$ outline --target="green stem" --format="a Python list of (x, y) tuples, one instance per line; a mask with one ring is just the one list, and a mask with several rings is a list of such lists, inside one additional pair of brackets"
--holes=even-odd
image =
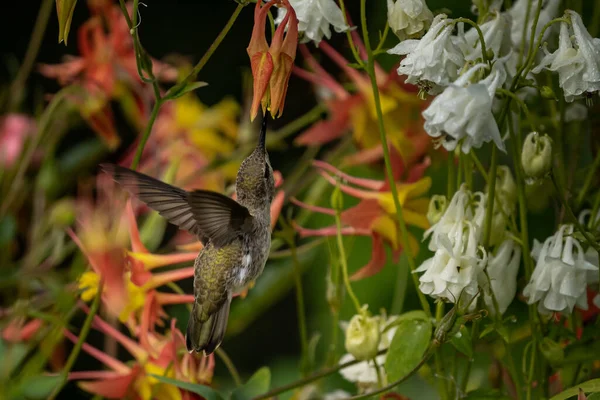
[(302, 269), (297, 256), (296, 245), (292, 237), (289, 242), (292, 257), (292, 261), (294, 265), (294, 275), (296, 290), (296, 297), (297, 315), (300, 334), (302, 358), (301, 361), (301, 370), (304, 377), (308, 373), (308, 343), (306, 321), (304, 298), (303, 294), (302, 275)]
[(597, 37), (600, 32), (600, 2), (595, 2), (592, 19), (591, 18), (591, 23), (588, 30), (590, 34), (593, 38)]
[(480, 173), (484, 179), (487, 184), (489, 184), (489, 180), (487, 172), (483, 166), (481, 162), (475, 153), (472, 149), (469, 153), (470, 156), (477, 169)]
[[(252, 400), (262, 400), (276, 397), (278, 395), (299, 387), (301, 387), (320, 379), (338, 372), (338, 371), (365, 361), (359, 360), (353, 360), (340, 364), (330, 368), (327, 368), (319, 372), (286, 385), (281, 386), (273, 389), (268, 392), (250, 399)], [(377, 355), (381, 355), (386, 353), (388, 349), (380, 350)], [(425, 361), (422, 360), (422, 362), (419, 367), (423, 365), (426, 360), (424, 356)]]
[(153, 126), (156, 119), (163, 101), (162, 99), (156, 99), (156, 100), (152, 109), (149, 120), (143, 132), (142, 137), (138, 146), (130, 168), (134, 170), (138, 167), (140, 161), (143, 153), (144, 148), (149, 138), (152, 131)]
[(530, 126), (531, 131), (536, 131), (534, 121), (525, 102), (521, 99), (514, 93), (505, 89), (499, 88), (497, 92), (509, 97), (510, 97), (520, 106), (523, 111)]
[(456, 177), (456, 171), (454, 159), (454, 152), (449, 150), (448, 155), (448, 164), (447, 171), (448, 169), (447, 182), (447, 196), (449, 202), (456, 191), (456, 185), (455, 187)]
[(411, 274), (422, 307), (428, 316), (432, 316), (429, 304), (424, 294), (418, 290), (419, 283), (417, 275), (413, 273), (416, 267), (410, 246), (408, 230), (403, 215), (402, 207), (400, 203), (392, 170), (386, 132), (384, 124), (379, 91), (377, 84), (374, 66), (374, 60), (368, 33), (366, 15), (366, 0), (361, 0), (361, 20), (363, 39), (368, 57), (366, 69), (370, 79), (373, 93), (378, 125), (382, 146), (387, 178), (389, 183), (396, 210), (397, 218), (401, 232), (401, 242), (403, 247), (403, 251), (407, 257), (409, 268), (410, 266)]
[[(527, 22), (523, 24), (522, 32), (521, 43), (519, 51), (518, 65), (523, 65), (522, 63), (524, 55), (526, 42), (527, 32), (527, 27), (528, 23)], [(529, 21), (530, 14), (532, 5), (532, 0), (529, 0), (528, 3), (524, 21)], [(540, 5), (540, 10), (541, 8), (541, 3)]]
[(58, 386), (53, 391), (47, 400), (54, 400), (68, 381), (68, 375), (75, 362), (88, 335), (92, 325), (94, 318), (98, 311), (103, 291), (104, 283), (101, 281), (98, 287), (98, 290), (80, 332), (79, 337), (69, 356), (61, 374), (61, 380)]
[(491, 231), (494, 207), (495, 199), (495, 192), (497, 169), (497, 148), (494, 144), (492, 147), (490, 170), (488, 174), (489, 178), (488, 184), (489, 192), (487, 198), (486, 212), (484, 241), (483, 242), (485, 248), (489, 247), (491, 236)]
[(217, 355), (225, 365), (233, 379), (236, 387), (240, 387), (243, 383), (241, 379), (237, 369), (228, 354), (224, 351), (222, 347), (218, 347), (215, 351)]
[(44, 0), (41, 5), (36, 19), (33, 32), (25, 54), (25, 57), (9, 90), (8, 101), (8, 110), (15, 110), (23, 97), (25, 84), (31, 72), (40, 49), (44, 36), (49, 18), (52, 13), (54, 2), (53, 0)]
[[(364, 61), (360, 57), (357, 47), (354, 42), (351, 33), (350, 29), (346, 30), (347, 39), (356, 62), (362, 67), (364, 67)], [(344, 17), (344, 20), (347, 26), (349, 26), (347, 18), (347, 14), (344, 0), (339, 1), (340, 8)]]
[[(582, 189), (580, 190), (577, 198), (575, 204), (576, 209), (579, 209), (582, 205), (586, 195), (594, 179), (597, 175), (596, 173), (600, 165), (600, 149), (597, 153), (592, 165), (586, 176)], [(600, 7), (597, 8), (600, 9)]]
[(487, 50), (483, 34), (478, 24), (471, 20), (467, 18), (457, 18), (451, 23), (455, 24), (461, 22), (466, 23), (472, 26), (477, 32), (479, 37), (481, 49), (482, 51), (482, 57), (483, 61), (489, 65), (491, 64), (491, 60), (488, 57)]
[(550, 175), (556, 191), (556, 195), (577, 228), (584, 237), (588, 243), (588, 245), (595, 249), (600, 255), (600, 245), (596, 241), (581, 224), (563, 195), (564, 191), (558, 182), (558, 181), (554, 175), (554, 171)]
[[(467, 360), (466, 368), (460, 387), (460, 393), (466, 393), (466, 391), (473, 363), (472, 360)], [(471, 329), (471, 339), (475, 342), (479, 335), (479, 320), (474, 320)]]
[[(338, 248), (340, 255), (340, 260), (342, 268), (342, 272), (344, 283), (346, 287), (348, 294), (352, 300), (356, 309), (357, 313), (361, 314), (361, 306), (359, 301), (351, 286), (348, 273), (348, 268), (346, 255), (344, 246), (343, 241), (343, 237), (341, 231), (342, 228), (341, 223), (341, 213), (339, 209), (336, 209), (335, 222), (336, 220), (336, 235)], [(336, 190), (340, 190), (337, 187)]]

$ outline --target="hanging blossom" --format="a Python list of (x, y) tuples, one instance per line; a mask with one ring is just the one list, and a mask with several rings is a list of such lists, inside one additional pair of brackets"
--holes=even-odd
[(502, 151), (506, 151), (500, 135), (499, 129), (492, 112), (493, 101), (496, 89), (505, 81), (505, 72), (501, 69), (493, 68), (490, 74), (485, 78), (474, 83), (470, 82), (482, 69), (488, 67), (484, 64), (477, 64), (462, 75), (431, 102), (430, 106), (422, 113), (425, 119), (424, 128), (429, 135), (435, 138), (439, 138), (439, 142), (445, 149), (452, 151), (460, 144), (463, 153), (468, 153), (472, 147), (479, 148), (485, 143), (492, 141)]
[[(288, 0), (295, 11), (298, 21), (298, 30), (303, 36), (300, 41), (302, 43), (313, 41), (317, 47), (323, 38), (331, 39), (331, 31), (330, 27), (333, 26), (334, 30), (339, 33), (348, 30), (349, 28), (345, 21), (343, 13), (334, 0)], [(287, 8), (278, 8), (278, 14), (275, 20), (275, 25), (280, 25), (284, 20), (287, 13)]]
[(544, 48), (546, 54), (538, 66), (533, 69), (533, 73), (540, 73), (544, 68), (558, 73), (559, 86), (563, 89), (566, 101), (571, 102), (580, 97), (592, 94), (600, 90), (600, 39), (591, 37), (584, 25), (580, 15), (573, 11), (567, 9), (566, 14), (570, 19), (571, 23), (561, 22), (558, 48), (554, 53), (550, 53)]
[[(256, 4), (254, 15), (254, 25), (250, 42), (247, 48), (247, 52), (250, 59), (253, 78), (253, 98), (250, 115), (252, 121), (258, 113), (259, 106), (262, 107), (263, 114), (268, 110), (273, 118), (280, 116), (283, 111), (288, 84), (296, 54), (298, 35), (298, 21), (294, 10), (288, 0), (271, 0), (263, 6), (260, 0)], [(265, 34), (266, 21), (269, 10), (273, 5), (284, 6), (287, 12), (274, 34), (270, 46), (267, 42)]]
[(387, 10), (388, 24), (396, 36), (402, 41), (410, 38), (414, 38), (422, 36), (423, 32), (429, 28), (433, 19), (433, 15), (424, 0), (391, 0), (387, 0)]
[(439, 14), (434, 19), (428, 32), (419, 40), (404, 40), (387, 52), (391, 54), (406, 55), (402, 60), (397, 70), (398, 75), (407, 75), (406, 82), (412, 84), (417, 85), (425, 92), (432, 94), (438, 94), (446, 86), (457, 79), (459, 74), (459, 69), (463, 67), (465, 60), (462, 52), (453, 39), (452, 34), (454, 26), (453, 20), (448, 18), (445, 14)]
[[(348, 66), (349, 62), (330, 45), (326, 42), (322, 42), (319, 49), (338, 65), (356, 88), (356, 92), (350, 91), (329, 74), (310, 53), (305, 45), (301, 45), (300, 50), (311, 71), (294, 67), (294, 74), (314, 84), (317, 91), (328, 110), (329, 118), (314, 124), (295, 139), (295, 143), (301, 145), (314, 145), (327, 143), (351, 132), (355, 143), (361, 149), (356, 153), (348, 156), (341, 162), (346, 166), (380, 161), (383, 157), (383, 149), (378, 132), (378, 122), (371, 84), (368, 76)], [(418, 99), (413, 86), (406, 84), (394, 71), (387, 73), (375, 63), (376, 80), (379, 89), (383, 118), (386, 128), (391, 157), (396, 163), (401, 156), (403, 162), (408, 165), (421, 156), (431, 144), (424, 132), (421, 112), (429, 103)], [(352, 32), (353, 39), (357, 46), (361, 57), (366, 58), (364, 45), (356, 32)]]
[(419, 277), (420, 283), (419, 288), (422, 292), (435, 298), (443, 298), (453, 302), (458, 301), (463, 292), (468, 296), (467, 301), (473, 298), (478, 293), (478, 279), (487, 262), (487, 254), (485, 250), (480, 244), (483, 232), (483, 221), (485, 213), (485, 195), (480, 192), (473, 194), (463, 185), (455, 194), (441, 218), (425, 232), (424, 239), (430, 236), (429, 249), (435, 252), (434, 256), (426, 260), (414, 272), (425, 272)]
[[(89, 393), (111, 399), (121, 399), (133, 396), (142, 400), (160, 399), (173, 400), (190, 400), (196, 398), (194, 394), (170, 384), (162, 383), (150, 375), (160, 375), (190, 383), (209, 385), (212, 381), (215, 362), (212, 354), (208, 357), (195, 357), (186, 351), (184, 335), (175, 326), (176, 319), (171, 319), (170, 330), (165, 336), (145, 331), (137, 335), (137, 342), (95, 315), (92, 326), (100, 332), (112, 338), (118, 343), (132, 356), (132, 360), (126, 363), (113, 357), (86, 343), (82, 345), (82, 350), (105, 365), (107, 369), (95, 371), (77, 371), (69, 373), (68, 380), (78, 381), (78, 386)], [(69, 331), (65, 329), (65, 336), (76, 344), (78, 338)]]
[(528, 304), (538, 303), (538, 309), (541, 314), (548, 314), (558, 312), (570, 314), (575, 306), (583, 310), (588, 310), (588, 303), (586, 290), (588, 283), (588, 272), (593, 271), (597, 276), (599, 267), (585, 260), (585, 253), (579, 241), (573, 237), (573, 224), (567, 224), (561, 226), (554, 235), (546, 239), (542, 246), (536, 239), (531, 254), (537, 261), (534, 271), (528, 284), (523, 291), (524, 296), (528, 298)]
[[(335, 186), (339, 185), (341, 191), (361, 200), (357, 205), (342, 211), (340, 217), (343, 226), (341, 230), (342, 235), (371, 236), (372, 240), (372, 254), (369, 263), (354, 273), (349, 279), (358, 280), (371, 276), (379, 272), (385, 266), (386, 258), (384, 243), (389, 243), (396, 260), (401, 251), (401, 241), (399, 235), (394, 201), (388, 182), (354, 177), (345, 174), (329, 164), (316, 160), (313, 164), (318, 168), (321, 175), (330, 183)], [(423, 176), (425, 168), (430, 164), (426, 159), (422, 164), (413, 166), (407, 175), (406, 181), (402, 183), (396, 183), (399, 199), (402, 209), (404, 218), (407, 224), (424, 229), (428, 228), (429, 224), (425, 215), (427, 210), (428, 200), (425, 196), (431, 185), (431, 179)], [(301, 237), (316, 236), (337, 236), (337, 225), (316, 229), (310, 229), (294, 225)], [(332, 216), (336, 216), (336, 210), (306, 204), (292, 198), (293, 203), (312, 211)], [(409, 241), (411, 249), (413, 255), (417, 253), (419, 248), (417, 241), (409, 233)], [(334, 175), (352, 186), (341, 183), (330, 174)]]

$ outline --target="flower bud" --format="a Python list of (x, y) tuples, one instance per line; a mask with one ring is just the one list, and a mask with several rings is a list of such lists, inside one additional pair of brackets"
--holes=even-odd
[(490, 239), (490, 245), (498, 245), (504, 240), (506, 231), (507, 219), (506, 215), (503, 212), (494, 210), (492, 219), (492, 223)]
[(540, 89), (540, 93), (542, 97), (548, 99), (557, 100), (557, 98), (554, 92), (551, 87), (547, 86), (542, 86)]
[(535, 179), (543, 178), (546, 174), (550, 172), (552, 161), (552, 146), (551, 139), (546, 135), (540, 135), (536, 132), (529, 133), (524, 142), (521, 157), (521, 161), (525, 175), (530, 178)]
[(351, 320), (346, 331), (345, 342), (345, 349), (358, 360), (367, 360), (372, 359), (377, 355), (379, 343), (381, 339), (380, 324), (379, 317), (370, 317), (365, 314), (356, 314)]
[(547, 180), (536, 180), (538, 181), (528, 182), (525, 186), (525, 191), (527, 206), (528, 210), (534, 213), (540, 213), (548, 207), (554, 190), (551, 183)]
[(427, 6), (424, 0), (394, 0), (387, 0), (388, 9), (387, 12), (389, 25), (393, 32), (401, 40), (421, 37), (425, 31), (429, 28), (433, 19), (433, 15)]
[(438, 222), (444, 214), (448, 205), (447, 197), (443, 195), (433, 195), (430, 201), (427, 214), (427, 219), (432, 225)]

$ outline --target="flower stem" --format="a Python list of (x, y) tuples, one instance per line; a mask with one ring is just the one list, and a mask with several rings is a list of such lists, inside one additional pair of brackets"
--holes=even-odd
[(67, 382), (69, 373), (74, 364), (91, 329), (92, 323), (98, 311), (103, 290), (104, 281), (101, 281), (98, 286), (98, 290), (80, 332), (79, 337), (69, 356), (61, 374), (61, 380), (58, 386), (56, 387), (48, 398), (48, 400), (54, 400)]
[(367, 62), (366, 70), (371, 82), (380, 135), (380, 140), (382, 144), (384, 160), (389, 183), (396, 210), (397, 218), (400, 227), (402, 247), (407, 259), (413, 281), (423, 309), (428, 316), (432, 315), (430, 307), (424, 294), (418, 290), (419, 283), (418, 278), (414, 273), (416, 267), (410, 246), (408, 232), (403, 216), (402, 208), (399, 199), (391, 165), (388, 143), (383, 119), (383, 115), (374, 66), (375, 63), (369, 39), (366, 16), (366, 0), (361, 0), (360, 6), (361, 12), (361, 20), (363, 39), (368, 57)]
[(455, 169), (454, 152), (449, 150), (448, 155), (448, 165), (447, 170), (448, 168), (447, 183), (447, 197), (450, 202), (456, 190), (455, 181), (456, 183), (456, 173)]
[(598, 151), (592, 165), (585, 178), (584, 183), (582, 188), (579, 192), (579, 194), (576, 200), (575, 205), (576, 209), (580, 208), (591, 185), (593, 180), (596, 176), (597, 171), (600, 166), (600, 151)]
[(25, 54), (24, 60), (19, 69), (16, 76), (9, 89), (8, 102), (8, 110), (14, 110), (23, 98), (24, 88), (26, 81), (30, 74), (33, 67), (43, 40), (49, 18), (52, 12), (54, 1), (50, 0), (44, 0), (41, 5), (36, 19), (33, 32)]
[(226, 352), (224, 351), (222, 347), (218, 347), (215, 351), (217, 355), (225, 365), (233, 379), (236, 387), (240, 387), (243, 383), (237, 370), (233, 362)]
[(357, 313), (361, 314), (361, 306), (359, 301), (351, 286), (348, 273), (348, 268), (346, 255), (344, 246), (343, 241), (343, 237), (341, 231), (341, 214), (340, 210), (336, 209), (336, 215), (335, 217), (337, 234), (336, 235), (339, 253), (340, 253), (340, 260), (342, 268), (342, 272), (344, 283), (346, 287), (348, 294), (352, 300), (356, 309)]
[(150, 115), (150, 117), (142, 135), (142, 137), (138, 146), (130, 168), (134, 170), (137, 169), (143, 153), (144, 148), (149, 138), (152, 131), (153, 126), (163, 101), (162, 99), (156, 99)]
[(486, 212), (485, 219), (485, 230), (484, 239), (483, 243), (486, 248), (489, 247), (491, 236), (492, 221), (493, 217), (495, 198), (495, 191), (497, 171), (497, 148), (494, 144), (492, 147), (490, 169), (488, 174), (489, 178), (488, 185), (489, 190), (487, 198)]
[(483, 34), (478, 24), (471, 20), (467, 18), (458, 18), (453, 21), (454, 24), (461, 22), (466, 23), (472, 26), (477, 32), (479, 37), (481, 49), (482, 51), (482, 57), (483, 61), (489, 65), (491, 64), (491, 60), (488, 57), (487, 50)]
[[(300, 333), (302, 358), (301, 359), (301, 369), (303, 376), (306, 376), (308, 370), (308, 343), (306, 321), (305, 309), (302, 280), (302, 269), (297, 254), (295, 241), (294, 241), (292, 236), (288, 242), (291, 251), (292, 261), (294, 265), (294, 275), (296, 290), (296, 301), (298, 324)], [(293, 234), (293, 228), (290, 226), (289, 228)]]
[[(364, 61), (360, 57), (357, 47), (354, 42), (351, 33), (350, 28), (346, 30), (347, 39), (351, 49), (353, 55), (355, 59), (358, 64), (364, 67)], [(349, 24), (348, 22), (346, 9), (344, 0), (339, 0), (340, 8), (344, 17), (344, 21), (349, 28)], [(370, 50), (370, 45), (369, 48)]]

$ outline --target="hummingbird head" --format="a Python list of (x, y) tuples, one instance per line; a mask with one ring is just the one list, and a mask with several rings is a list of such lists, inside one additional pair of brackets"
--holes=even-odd
[(266, 140), (267, 116), (263, 117), (259, 140), (255, 149), (242, 163), (238, 172), (236, 182), (236, 188), (237, 198), (239, 202), (247, 207), (251, 210), (260, 211), (269, 208), (274, 196), (275, 189), (273, 173), (266, 148)]

